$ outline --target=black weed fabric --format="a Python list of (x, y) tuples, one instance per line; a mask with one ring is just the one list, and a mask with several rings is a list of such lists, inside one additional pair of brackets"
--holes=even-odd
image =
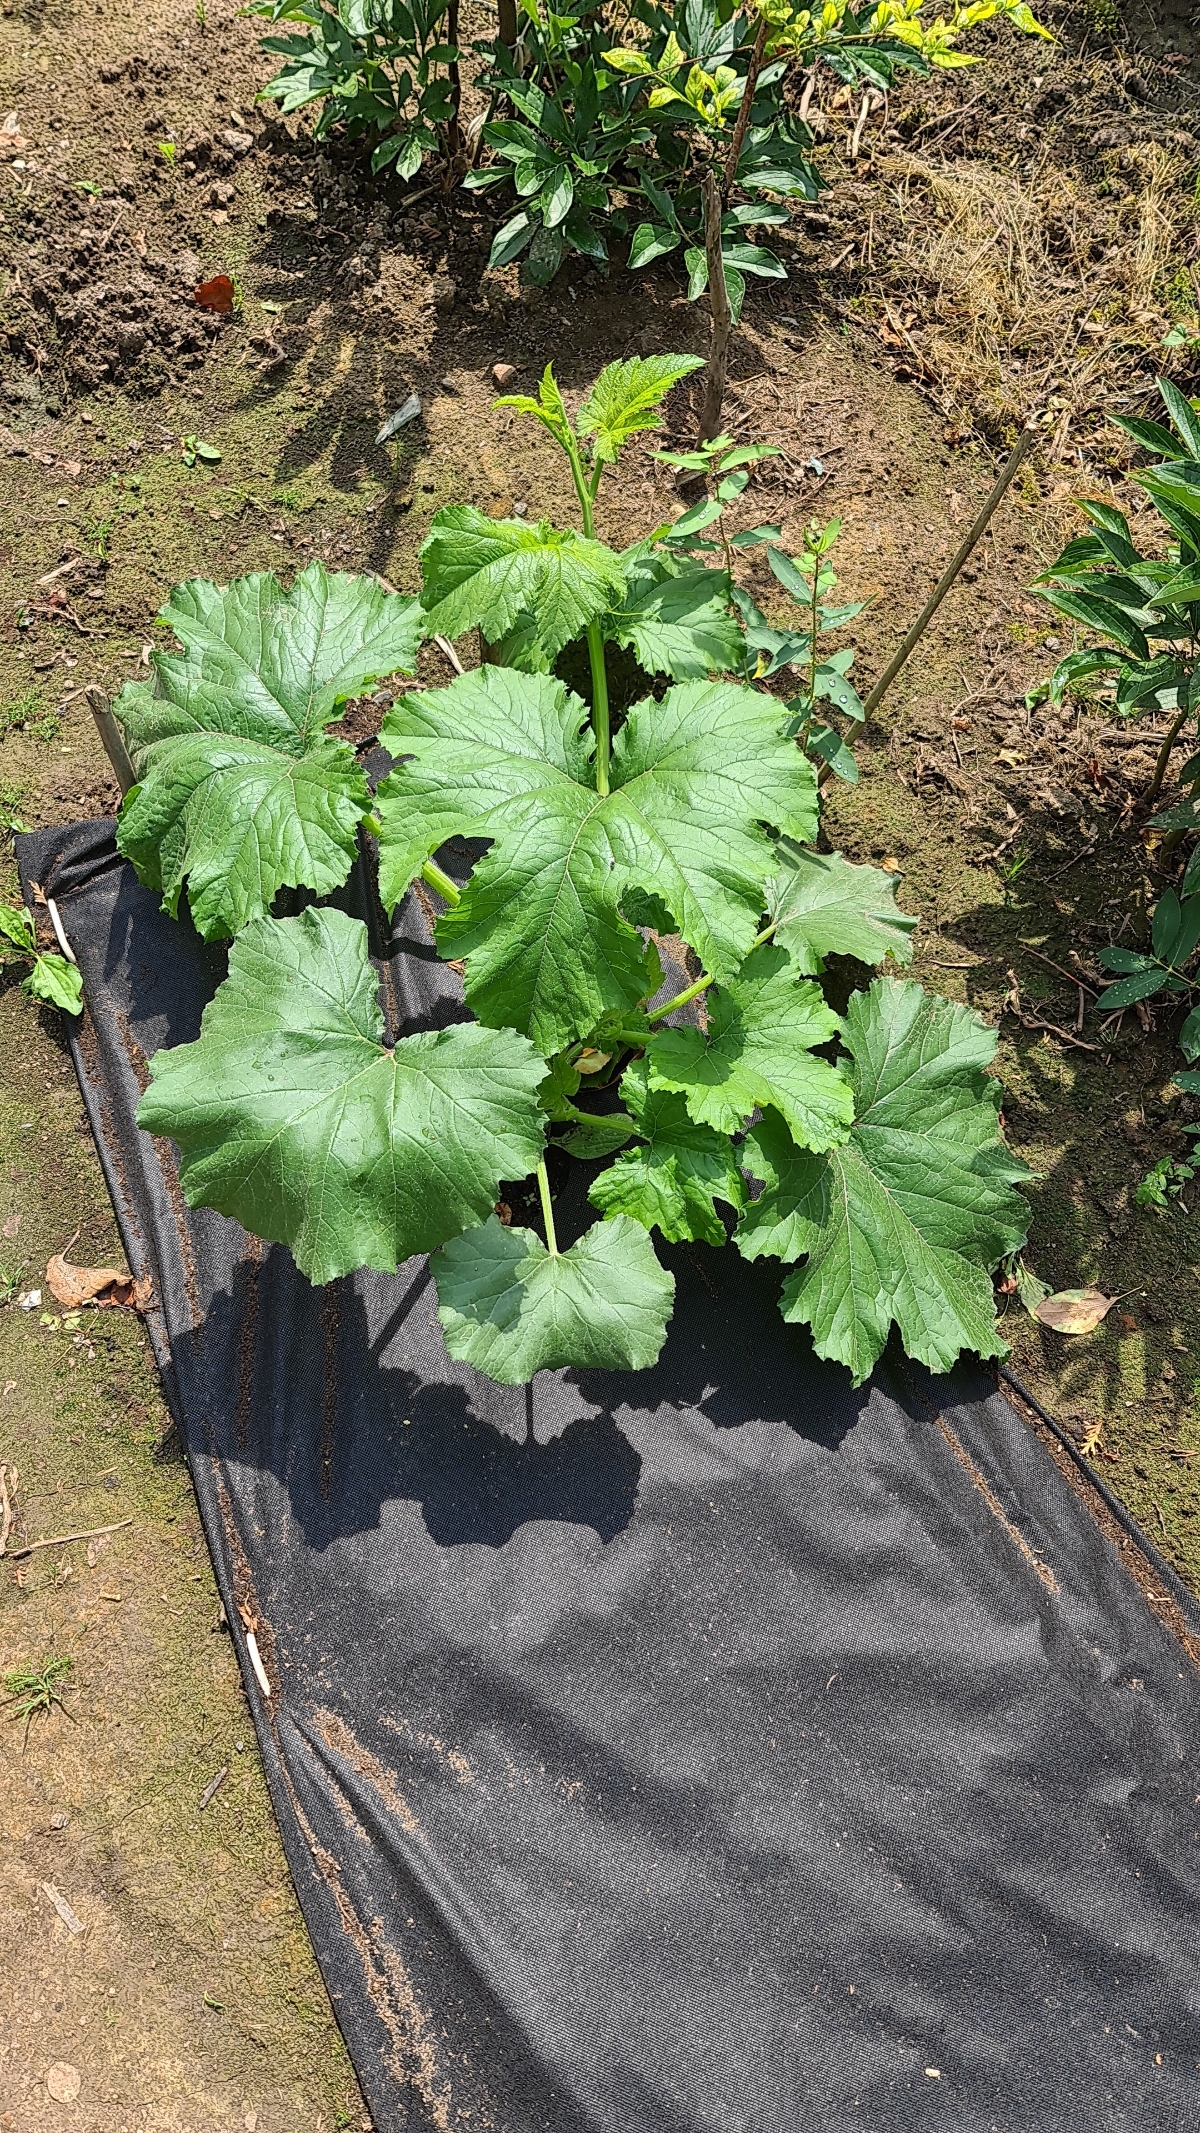
[[(1198, 1679), (1043, 1448), (980, 1371), (940, 1382), (884, 1367), (860, 1394), (777, 1315), (778, 1270), (700, 1247), (667, 1250), (678, 1301), (661, 1362), (642, 1376), (565, 1370), (507, 1390), (446, 1359), (425, 1262), (313, 1290), (281, 1247), (261, 1247), (229, 1219), (185, 1210), (169, 1145), (138, 1133), (133, 1118), (149, 1055), (194, 1036), (224, 961), (139, 887), (102, 822), (21, 837), (21, 870), (55, 898), (84, 974), (88, 1016), (72, 1041), (131, 1265), (156, 1285), (148, 1325), (192, 1472), (304, 1914), (379, 2133), (925, 2133), (1143, 2133), (1200, 2127)], [(415, 899), (388, 944), (361, 873), (397, 1028), (462, 1013)], [(265, 1699), (249, 1665), (236, 1603), (250, 1611), (274, 1693)]]

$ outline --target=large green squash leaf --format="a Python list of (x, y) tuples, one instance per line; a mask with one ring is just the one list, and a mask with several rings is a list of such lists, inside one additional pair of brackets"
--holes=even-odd
[(820, 975), (825, 956), (835, 952), (871, 964), (879, 964), (890, 954), (903, 965), (912, 960), (911, 934), (919, 921), (896, 908), (896, 877), (883, 869), (847, 862), (839, 853), (822, 854), (783, 838), (778, 847), (779, 869), (766, 887), (766, 911), (776, 928), (775, 941), (787, 951), (798, 975)]
[(983, 1071), (995, 1053), (997, 1037), (965, 1006), (930, 996), (912, 982), (883, 979), (853, 997), (844, 1019), (843, 1040), (852, 1057), (856, 1120), (846, 1142), (823, 1156), (799, 1149), (779, 1116), (769, 1112), (746, 1139), (744, 1162), (766, 1189), (744, 1214), (736, 1239), (746, 1258), (807, 1259), (783, 1286), (783, 1315), (811, 1326), (818, 1354), (846, 1363), (857, 1385), (867, 1378), (895, 1320), (909, 1355), (934, 1370), (946, 1370), (965, 1348), (986, 1357), (1006, 1352), (997, 1335), (989, 1270), (1025, 1241), (1029, 1210), (1013, 1188), (1030, 1174), (998, 1137), (999, 1085)]
[(784, 950), (766, 945), (753, 952), (734, 981), (710, 994), (708, 1038), (695, 1028), (666, 1029), (652, 1039), (647, 1055), (650, 1086), (679, 1092), (694, 1120), (726, 1134), (738, 1132), (751, 1112), (761, 1106), (775, 1105), (802, 1146), (825, 1150), (844, 1139), (854, 1112), (853, 1093), (848, 1079), (828, 1061), (814, 1056), (813, 1048), (829, 1041), (841, 1025), (814, 983), (794, 982)]
[(386, 1271), (490, 1216), (501, 1179), (523, 1179), (540, 1158), (545, 1127), (536, 1096), (546, 1066), (523, 1036), (464, 1023), (407, 1037), (388, 1050), (364, 925), (333, 909), (310, 909), (295, 919), (252, 921), (230, 952), (229, 974), (205, 1012), (198, 1041), (157, 1053), (137, 1118), (144, 1129), (171, 1137), (181, 1149), (181, 1183), (190, 1205), (215, 1207), (261, 1237), (289, 1244), (302, 1271), (321, 1284), (363, 1265)]
[(641, 1139), (593, 1182), (588, 1198), (605, 1215), (627, 1214), (648, 1229), (657, 1227), (669, 1242), (700, 1241), (719, 1247), (726, 1242), (726, 1230), (714, 1203), (719, 1198), (739, 1211), (745, 1205), (745, 1188), (735, 1151), (728, 1137), (692, 1120), (682, 1096), (650, 1086), (647, 1064), (641, 1059), (626, 1070), (621, 1093)]
[(730, 684), (689, 682), (632, 709), (613, 751), (610, 795), (596, 794), (585, 706), (554, 679), (483, 667), (436, 693), (409, 695), (395, 705), (381, 736), (395, 755), (408, 757), (380, 787), (382, 893), (387, 903), (397, 902), (424, 860), (452, 834), (485, 836), (495, 840), (437, 933), (443, 954), (466, 958), (466, 998), (483, 1021), (526, 1031), (548, 1056), (592, 1029), (606, 1011), (625, 1009), (654, 990), (657, 979), (641, 938), (620, 914), (622, 889), (635, 886), (658, 896), (709, 971), (730, 976), (752, 944), (774, 855), (762, 821), (806, 836), (815, 828), (816, 779), (804, 756), (780, 734), (779, 705), (769, 696)]
[(454, 637), (477, 625), (496, 644), (523, 621), (517, 663), (533, 671), (546, 667), (563, 647), (624, 594), (624, 574), (619, 558), (601, 543), (568, 530), (556, 530), (547, 521), (493, 520), (473, 506), (457, 505), (438, 511), (421, 551), (426, 632)]
[(648, 553), (640, 546), (622, 558), (627, 566), (627, 591), (622, 605), (603, 618), (604, 637), (634, 650), (642, 668), (649, 673), (666, 673), (679, 680), (740, 670), (744, 659), (744, 636), (730, 609), (726, 573), (694, 565), (680, 565), (660, 551)]
[(660, 1352), (674, 1295), (674, 1278), (660, 1266), (644, 1226), (622, 1215), (595, 1224), (567, 1251), (551, 1255), (533, 1230), (503, 1227), (496, 1218), (452, 1240), (432, 1261), (447, 1352), (501, 1383), (526, 1383), (540, 1369), (567, 1366), (634, 1371), (652, 1366)]
[(316, 561), (285, 592), (270, 573), (243, 577), (222, 588), (199, 579), (177, 587), (160, 618), (174, 629), (183, 651), (154, 653), (155, 682), (126, 684), (115, 704), (138, 778), (122, 809), (117, 842), (144, 882), (163, 891), (165, 908), (175, 916), (185, 882), (194, 924), (206, 939), (229, 935), (268, 910), (280, 888), (304, 885), (323, 895), (344, 882), (354, 858), (358, 826), (371, 807), (369, 789), (350, 745), (324, 732), (341, 704), (380, 677), (413, 668), (422, 630), (419, 604), (384, 590), (373, 578), (331, 575)]

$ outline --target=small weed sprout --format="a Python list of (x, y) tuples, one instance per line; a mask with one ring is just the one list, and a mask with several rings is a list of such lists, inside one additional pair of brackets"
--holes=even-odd
[(57, 1707), (70, 1717), (63, 1695), (74, 1686), (68, 1680), (75, 1663), (69, 1655), (52, 1657), (41, 1669), (15, 1669), (4, 1674), (5, 1700), (17, 1704), (9, 1716), (15, 1721), (25, 1720), (25, 1729), (22, 1746), (27, 1745), (30, 1727), (35, 1716)]

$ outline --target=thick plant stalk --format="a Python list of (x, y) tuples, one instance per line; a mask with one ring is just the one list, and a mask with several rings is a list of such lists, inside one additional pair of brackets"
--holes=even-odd
[(864, 714), (870, 716), (908, 659), (986, 528), (1007, 489), (1035, 441), (1033, 430), (1025, 429), (1020, 435), (984, 504), (920, 614), (864, 703)]
[(552, 1257), (558, 1255), (558, 1250), (547, 1168), (544, 1157), (538, 1161), (536, 1172), (543, 1218), (547, 1251)]
[(733, 321), (724, 271), (721, 232), (722, 207), (721, 192), (711, 165), (705, 172), (703, 182), (706, 251), (711, 313), (711, 329), (699, 433), (700, 443), (709, 442), (719, 434), (727, 374), (728, 351), (733, 329)]
[(722, 206), (728, 207), (750, 121), (751, 111), (764, 56), (768, 25), (764, 17), (760, 22), (751, 58), (742, 100), (735, 125), (726, 166), (722, 195)]
[(596, 790), (601, 797), (606, 796), (610, 789), (609, 779), (611, 738), (609, 705), (604, 645), (599, 623), (588, 624), (587, 635), (593, 692), (592, 719), (596, 742)]
[(498, 41), (512, 50), (516, 45), (518, 32), (516, 0), (497, 0), (498, 10)]

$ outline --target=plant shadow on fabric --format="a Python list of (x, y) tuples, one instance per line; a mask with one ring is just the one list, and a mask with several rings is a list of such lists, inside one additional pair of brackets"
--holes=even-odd
[[(405, 1289), (389, 1311), (396, 1283), (371, 1276), (343, 1280), (325, 1292), (325, 1310), (313, 1312), (310, 1292), (282, 1247), (240, 1264), (229, 1289), (213, 1299), (202, 1326), (176, 1357), (179, 1371), (215, 1388), (225, 1368), (240, 1382), (210, 1403), (217, 1456), (271, 1471), (288, 1490), (293, 1514), (313, 1548), (379, 1528), (387, 1503), (419, 1503), (426, 1530), (440, 1546), (503, 1546), (530, 1521), (548, 1521), (590, 1528), (606, 1544), (627, 1528), (634, 1514), (644, 1460), (636, 1445), (665, 1418), (689, 1413), (723, 1433), (755, 1425), (787, 1429), (820, 1453), (837, 1451), (870, 1397), (869, 1387), (854, 1392), (838, 1369), (817, 1365), (824, 1398), (800, 1414), (777, 1388), (812, 1379), (813, 1361), (794, 1352), (808, 1338), (782, 1324), (770, 1271), (732, 1263), (716, 1304), (712, 1292), (721, 1257), (686, 1245), (666, 1254), (677, 1280), (677, 1316), (657, 1365), (632, 1382), (626, 1374), (579, 1370), (529, 1386), (468, 1385), (425, 1374), (438, 1366), (435, 1301), (427, 1268), (418, 1262), (395, 1278)], [(379, 1284), (385, 1314), (357, 1284)], [(324, 1403), (313, 1396), (313, 1384), (326, 1386)]]

